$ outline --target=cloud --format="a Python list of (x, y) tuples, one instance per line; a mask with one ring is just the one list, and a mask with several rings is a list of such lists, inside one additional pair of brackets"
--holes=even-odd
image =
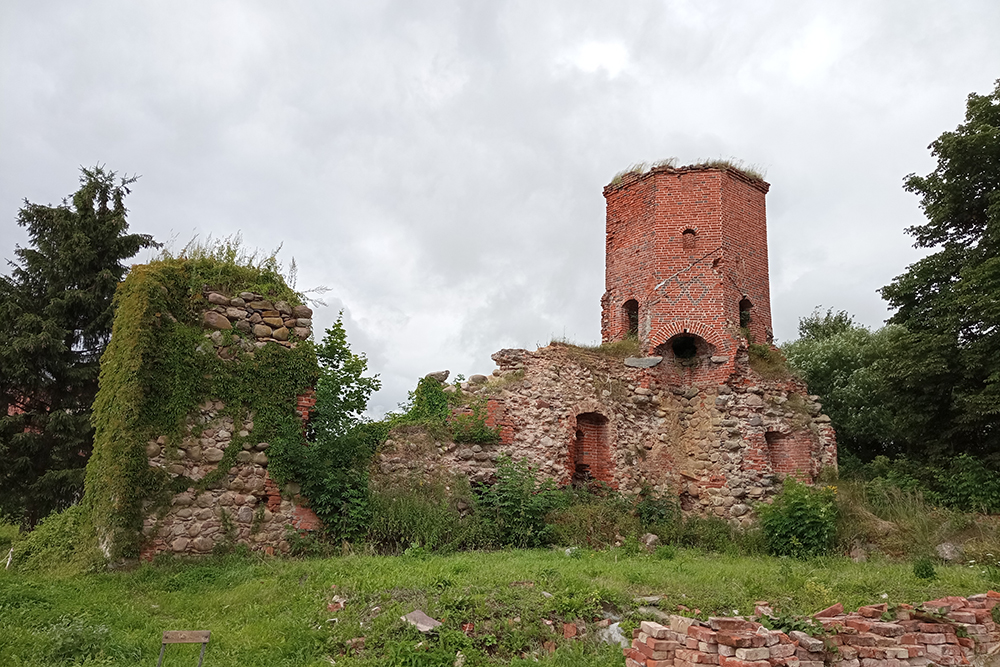
[(919, 256), (901, 230), (922, 220), (915, 198), (900, 189), (902, 176), (934, 167), (926, 144), (961, 121), (967, 93), (988, 90), (1000, 71), (999, 8), (995, 3), (851, 2), (827, 5), (776, 0), (745, 5), (640, 0), (622, 6), (588, 1), (478, 3), (383, 0), (367, 3), (178, 2), (165, 6), (107, 1), (4, 4), (0, 10), (0, 251), (6, 258), (25, 237), (13, 222), (22, 199), (56, 202), (76, 187), (78, 166), (97, 163), (143, 175), (129, 201), (133, 229), (158, 237), (243, 233), (246, 242), (297, 259), (300, 286), (328, 285), (328, 306), (315, 312), (318, 328), (329, 326), (343, 307), (349, 339), (385, 382), (371, 410), (391, 409), (428, 371), (490, 372), (493, 350), (546, 343), (554, 336), (592, 342), (599, 338), (599, 300), (603, 291), (604, 185), (626, 165), (675, 155), (682, 161), (733, 156), (767, 169), (772, 303), (777, 337), (794, 338), (797, 320), (820, 304), (854, 312), (863, 323), (877, 325), (887, 313), (875, 291)]

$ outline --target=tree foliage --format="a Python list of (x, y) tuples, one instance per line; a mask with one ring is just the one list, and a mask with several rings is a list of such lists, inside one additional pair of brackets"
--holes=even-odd
[(938, 161), (936, 169), (926, 176), (908, 175), (904, 187), (919, 196), (927, 222), (909, 229), (917, 247), (936, 249), (882, 289), (882, 295), (896, 311), (889, 322), (905, 326), (908, 332), (897, 350), (898, 363), (888, 378), (893, 392), (910, 397), (909, 414), (913, 435), (922, 437), (933, 454), (951, 454), (965, 452), (986, 456), (1000, 451), (1000, 79), (994, 91), (988, 95), (969, 94), (964, 122), (954, 131), (944, 133), (929, 146)]
[(900, 327), (886, 327), (876, 332), (855, 323), (852, 316), (844, 311), (835, 312), (831, 309), (823, 313), (818, 310), (799, 321), (799, 340), (783, 346), (782, 350), (794, 368), (806, 378), (811, 392), (821, 396), (825, 413), (829, 415), (836, 430), (840, 450), (867, 459), (879, 454), (896, 454), (907, 450), (907, 443), (900, 437), (892, 397), (887, 392), (885, 373), (891, 362), (893, 347), (903, 332)]
[(366, 377), (367, 360), (364, 354), (356, 354), (351, 351), (341, 317), (332, 326), (327, 329), (323, 341), (315, 348), (320, 368), (317, 384), (315, 412), (310, 422), (310, 444), (301, 448), (295, 478), (302, 480), (305, 493), (330, 534), (337, 539), (355, 539), (363, 533), (371, 518), (368, 466), (375, 451), (387, 435), (388, 427), (386, 423), (366, 421), (364, 414), (371, 394), (381, 387), (379, 376)]
[(81, 185), (69, 201), (56, 206), (27, 203), (19, 210), (17, 222), (28, 231), (29, 247), (16, 247), (10, 275), (0, 278), (0, 374), (0, 513), (31, 527), (50, 512), (71, 504), (82, 493), (84, 468), (92, 448), (91, 406), (97, 391), (100, 358), (109, 340), (113, 316), (113, 294), (128, 269), (124, 262), (142, 249), (157, 245), (149, 235), (127, 233), (125, 199), (135, 178), (120, 178), (99, 166), (81, 171)]

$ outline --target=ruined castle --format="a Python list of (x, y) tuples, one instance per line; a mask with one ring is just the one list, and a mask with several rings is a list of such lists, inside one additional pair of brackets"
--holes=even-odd
[[(607, 186), (606, 291), (602, 299), (602, 346), (587, 348), (557, 342), (535, 351), (508, 349), (494, 353), (495, 371), (443, 389), (455, 395), (455, 413), (477, 411), (501, 436), (496, 444), (466, 444), (439, 439), (426, 429), (402, 428), (392, 431), (374, 460), (372, 482), (377, 485), (454, 481), (456, 474), (478, 484), (494, 481), (500, 455), (529, 460), (539, 474), (563, 485), (605, 484), (631, 496), (643, 492), (678, 498), (683, 511), (744, 523), (752, 520), (754, 502), (768, 500), (784, 475), (814, 482), (825, 467), (836, 467), (835, 434), (820, 405), (772, 347), (765, 212), (766, 183), (730, 166), (659, 167), (647, 172), (630, 172)], [(181, 259), (135, 267), (119, 290), (114, 336), (102, 362), (102, 384), (95, 410), (99, 423), (87, 483), (101, 546), (110, 558), (158, 553), (199, 554), (240, 543), (270, 553), (288, 550), (287, 530), (316, 530), (320, 522), (282, 460), (304, 443), (317, 367), (314, 348), (297, 344), (312, 336), (311, 310), (268, 268), (231, 268), (229, 283), (262, 286), (256, 289), (211, 286), (222, 275), (212, 259)]]
[[(677, 494), (683, 510), (743, 522), (751, 520), (751, 502), (764, 500), (776, 491), (775, 483), (789, 474), (813, 483), (824, 467), (836, 467), (836, 436), (816, 397), (809, 395), (805, 383), (784, 370), (772, 343), (765, 205), (768, 183), (729, 166), (660, 167), (626, 174), (606, 187), (606, 291), (601, 300), (603, 347), (590, 349), (558, 343), (533, 351), (506, 349), (492, 355), (498, 366), (491, 376), (474, 376), (457, 389), (485, 400), (490, 424), (500, 428), (501, 440), (497, 445), (462, 445), (450, 442), (429, 442), (411, 433), (392, 433), (377, 462), (382, 476), (434, 477), (458, 471), (474, 482), (490, 482), (500, 454), (527, 459), (543, 474), (562, 484), (602, 482), (630, 495), (647, 488), (658, 494)], [(636, 341), (640, 353), (627, 358), (613, 353), (630, 340)]]

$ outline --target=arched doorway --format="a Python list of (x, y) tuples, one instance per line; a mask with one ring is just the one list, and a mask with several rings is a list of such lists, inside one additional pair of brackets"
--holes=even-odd
[(613, 470), (611, 462), (609, 435), (609, 423), (607, 417), (595, 412), (577, 414), (576, 421), (576, 431), (570, 448), (571, 482), (574, 486), (585, 486), (594, 480), (609, 483), (613, 482)]

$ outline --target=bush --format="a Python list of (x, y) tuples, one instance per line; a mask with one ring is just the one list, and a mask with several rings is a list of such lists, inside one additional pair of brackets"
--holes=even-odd
[(536, 469), (529, 465), (526, 459), (515, 461), (508, 456), (501, 456), (497, 462), (497, 481), (480, 494), (476, 502), (476, 514), (497, 545), (525, 548), (541, 546), (549, 542), (553, 535), (552, 528), (545, 523), (545, 516), (561, 503), (562, 497), (550, 478), (540, 483), (536, 477)]
[(41, 521), (34, 530), (15, 544), (14, 561), (18, 568), (25, 571), (44, 570), (62, 570), (68, 572), (81, 572), (95, 569), (104, 565), (104, 559), (97, 547), (97, 538), (86, 507), (82, 505), (75, 505), (61, 512), (51, 514)]
[[(415, 545), (427, 550), (449, 550), (478, 545), (479, 531), (474, 516), (463, 517), (455, 505), (468, 497), (467, 487), (449, 494), (443, 486), (425, 484), (380, 490), (371, 495), (372, 514), (366, 537), (370, 544), (380, 553), (399, 554)], [(452, 486), (461, 483), (456, 480)]]
[(684, 520), (675, 540), (682, 546), (697, 548), (712, 552), (727, 553), (736, 549), (739, 535), (735, 528), (721, 518), (692, 516)]
[(475, 399), (470, 406), (472, 412), (459, 414), (450, 419), (449, 423), (453, 436), (453, 440), (458, 443), (498, 444), (500, 440), (500, 427), (490, 427), (487, 423), (487, 415), (485, 401), (481, 399)]
[(931, 500), (953, 509), (976, 512), (993, 513), (1000, 511), (1000, 473), (987, 467), (981, 460), (967, 454), (962, 454), (950, 460), (947, 467), (934, 471), (935, 490), (931, 495)]
[(837, 517), (835, 487), (816, 488), (807, 486), (791, 477), (785, 479), (783, 488), (773, 504), (759, 506), (758, 511), (768, 551), (774, 555), (803, 558), (821, 555), (829, 552), (834, 545)]

